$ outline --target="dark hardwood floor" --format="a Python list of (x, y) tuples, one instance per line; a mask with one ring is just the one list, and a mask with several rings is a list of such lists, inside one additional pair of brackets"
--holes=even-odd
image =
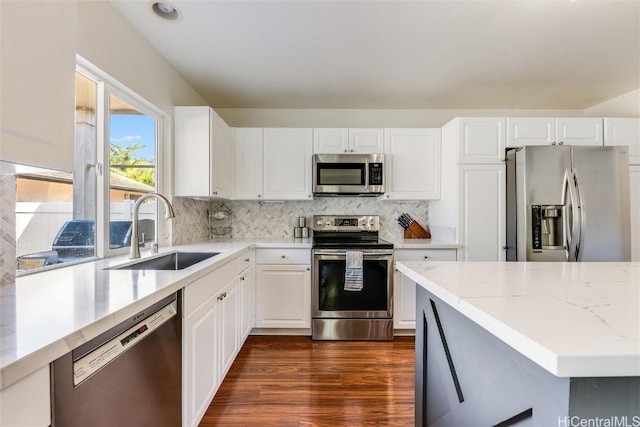
[(414, 337), (396, 337), (394, 341), (373, 342), (369, 341), (313, 341), (308, 337), (250, 336), (243, 347), (200, 424), (201, 427), (220, 426), (332, 426), (414, 426)]

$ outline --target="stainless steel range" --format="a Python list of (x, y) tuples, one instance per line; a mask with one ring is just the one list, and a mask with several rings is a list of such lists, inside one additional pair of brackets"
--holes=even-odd
[(350, 216), (314, 216), (313, 220), (312, 319), (312, 339), (317, 340), (393, 340), (393, 243), (379, 239), (380, 220), (378, 216)]

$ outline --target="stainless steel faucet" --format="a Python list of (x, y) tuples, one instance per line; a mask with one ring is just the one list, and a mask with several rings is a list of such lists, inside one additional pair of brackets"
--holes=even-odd
[[(155, 198), (163, 202), (165, 210), (165, 219), (175, 218), (175, 212), (169, 201), (165, 197), (158, 193), (147, 193), (140, 197), (135, 203), (133, 208), (132, 225), (130, 252), (129, 259), (135, 259), (140, 258), (140, 243), (138, 240), (138, 219), (140, 206), (144, 200), (151, 198)], [(143, 241), (141, 245), (145, 245)]]

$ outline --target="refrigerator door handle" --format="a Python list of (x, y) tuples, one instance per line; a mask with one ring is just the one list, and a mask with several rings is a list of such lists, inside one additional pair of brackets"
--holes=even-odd
[[(577, 192), (574, 172), (570, 169), (565, 169), (562, 197), (562, 203), (564, 206), (564, 228), (565, 250), (568, 262), (576, 261), (576, 249), (579, 238), (579, 232), (578, 225), (580, 219), (577, 201)], [(569, 196), (567, 199), (567, 193)]]
[(573, 173), (576, 193), (577, 199), (577, 213), (576, 217), (578, 218), (577, 235), (576, 241), (575, 258), (576, 261), (581, 261), (582, 257), (582, 243), (584, 239), (585, 222), (585, 218), (586, 212), (583, 206), (584, 202), (580, 184), (580, 174), (578, 170), (574, 168)]

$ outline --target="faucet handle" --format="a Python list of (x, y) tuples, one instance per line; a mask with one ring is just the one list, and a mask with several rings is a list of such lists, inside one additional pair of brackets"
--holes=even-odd
[(138, 242), (138, 246), (141, 247), (145, 247), (145, 232), (141, 233), (141, 238)]

